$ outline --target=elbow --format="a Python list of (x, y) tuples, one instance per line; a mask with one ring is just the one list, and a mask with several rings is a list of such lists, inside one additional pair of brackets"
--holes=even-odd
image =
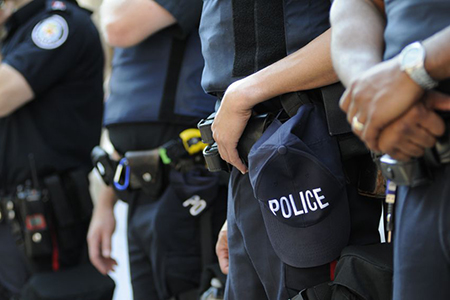
[(2, 104), (1, 99), (0, 100), (0, 118), (2, 118), (6, 117), (11, 114), (11, 113), (15, 110), (10, 108), (12, 107), (7, 107), (7, 105)]
[(119, 21), (115, 22), (110, 22), (106, 24), (103, 24), (103, 32), (106, 43), (110, 45), (110, 46), (124, 48), (133, 46), (137, 44), (137, 42), (133, 41), (132, 31)]

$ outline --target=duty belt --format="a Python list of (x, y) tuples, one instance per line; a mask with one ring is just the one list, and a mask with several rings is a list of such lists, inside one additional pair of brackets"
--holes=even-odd
[(431, 182), (433, 179), (433, 169), (441, 167), (442, 165), (450, 163), (450, 131), (448, 125), (447, 126), (446, 133), (439, 139), (434, 147), (426, 149), (424, 157), (418, 158), (414, 158), (407, 162), (398, 161), (392, 158), (388, 155), (384, 155), (379, 159), (380, 168), (384, 177), (398, 185), (404, 185), (414, 187), (422, 185)]
[(125, 191), (131, 189), (144, 189), (149, 186), (154, 190), (161, 176), (163, 165), (168, 165), (179, 171), (188, 171), (193, 165), (204, 164), (201, 154), (206, 145), (201, 140), (199, 129), (190, 128), (181, 132), (178, 139), (174, 139), (155, 149), (139, 151), (130, 151), (125, 153), (123, 158), (118, 161), (111, 159), (108, 153), (98, 146), (93, 149), (91, 156), (94, 166), (102, 177), (105, 183), (114, 187), (118, 191)]
[(9, 219), (10, 220), (15, 218), (14, 204), (12, 201), (11, 197), (1, 197), (0, 200), (0, 224), (4, 222)]

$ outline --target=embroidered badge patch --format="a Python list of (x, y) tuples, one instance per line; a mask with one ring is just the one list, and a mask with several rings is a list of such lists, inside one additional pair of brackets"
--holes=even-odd
[(53, 49), (57, 48), (63, 44), (67, 39), (69, 31), (68, 25), (64, 18), (58, 15), (54, 15), (39, 22), (34, 28), (32, 32), (32, 39), (35, 44), (40, 48), (45, 49)]

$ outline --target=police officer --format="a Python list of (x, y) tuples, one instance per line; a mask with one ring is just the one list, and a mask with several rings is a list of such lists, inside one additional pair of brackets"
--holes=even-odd
[[(215, 99), (205, 94), (200, 85), (200, 78), (203, 66), (197, 29), (201, 8), (201, 1), (141, 0), (105, 0), (101, 7), (101, 22), (107, 42), (115, 47), (109, 97), (106, 103), (105, 124), (111, 141), (117, 153), (122, 156), (131, 151), (156, 149), (167, 142), (179, 140), (179, 134), (186, 129), (195, 127), (200, 118), (207, 116), (214, 107)], [(129, 202), (128, 227), (128, 240), (131, 280), (134, 299), (167, 299), (174, 297), (181, 299), (197, 299), (202, 263), (199, 218), (189, 213), (194, 205), (215, 201), (213, 219), (217, 224), (213, 231), (217, 233), (224, 219), (225, 193), (219, 190), (218, 177), (206, 171), (204, 163), (187, 169), (163, 168), (163, 181), (161, 193), (154, 194), (135, 187), (126, 195), (121, 191), (120, 199)], [(112, 187), (104, 187), (95, 210), (88, 237), (91, 261), (103, 274), (112, 270), (116, 262), (111, 258), (111, 238), (115, 224), (113, 208), (117, 198)]]
[[(340, 77), (348, 88), (340, 103), (356, 134), (373, 150), (383, 152), (400, 161), (415, 161), (438, 142), (446, 145), (448, 138), (448, 117), (445, 112), (450, 108), (449, 53), (450, 22), (448, 18), (450, 3), (446, 1), (359, 1), (346, 0), (336, 2), (332, 10), (333, 36), (333, 60)], [(448, 236), (449, 222), (445, 213), (448, 209), (449, 190), (448, 186), (449, 166), (442, 155), (437, 165), (431, 167), (432, 179), (430, 183), (416, 187), (400, 187), (398, 191), (394, 237), (394, 288), (393, 299), (449, 299), (450, 291), (447, 283), (449, 279)], [(425, 159), (429, 168), (429, 160)]]
[[(56, 175), (67, 184), (73, 185), (75, 181), (62, 179), (76, 170), (81, 170), (82, 180), (87, 181), (87, 174), (91, 168), (89, 153), (92, 146), (98, 143), (101, 127), (103, 92), (102, 86), (103, 76), (103, 54), (98, 33), (91, 21), (89, 13), (79, 7), (75, 1), (18, 0), (5, 2), (0, 11), (0, 25), (5, 31), (1, 51), (3, 57), (0, 66), (0, 183), (2, 215), (0, 229), (0, 289), (10, 297), (18, 295), (30, 274), (23, 252), (18, 251), (15, 242), (24, 237), (16, 234), (12, 238), (10, 224), (20, 212), (16, 209), (11, 211), (12, 203), (5, 205), (4, 199), (15, 195), (17, 188), (33, 178), (33, 184), (42, 187), (44, 179)], [(27, 256), (26, 260), (36, 269), (56, 269), (78, 264), (82, 253), (78, 250), (70, 253), (59, 247), (59, 259), (55, 254), (61, 241), (58, 234), (58, 240), (53, 242), (52, 260), (46, 258), (38, 263)], [(82, 234), (71, 237), (81, 250), (84, 243), (83, 235), (87, 233), (87, 221), (83, 224), (78, 223)], [(37, 223), (32, 222), (44, 220), (31, 218), (27, 225), (27, 230), (32, 230)], [(70, 187), (65, 190), (75, 196), (74, 208), (78, 205), (78, 195)], [(41, 236), (37, 235), (34, 241), (42, 241)], [(42, 229), (48, 229), (44, 223), (39, 223)], [(26, 253), (30, 253), (30, 248), (25, 248)], [(9, 213), (6, 222), (6, 208)]]
[[(276, 96), (290, 92), (318, 88), (338, 81), (331, 65), (330, 49), (330, 31), (328, 22), (330, 1), (219, 1), (205, 0), (200, 28), (205, 64), (202, 83), (205, 90), (222, 100), (212, 128), (222, 158), (235, 166), (231, 173), (228, 204), (228, 233), (222, 231), (217, 246), (217, 251), (222, 267), (228, 267), (228, 273), (225, 299), (287, 299), (293, 297), (301, 290), (330, 280), (333, 267), (331, 261), (309, 268), (294, 267), (281, 261), (269, 240), (258, 203), (253, 194), (245, 165), (241, 162), (236, 147), (255, 106), (264, 103)], [(377, 229), (381, 203), (357, 195), (354, 185), (348, 187), (352, 227), (350, 243), (362, 244), (375, 242), (379, 239)], [(268, 109), (277, 113), (278, 108)], [(355, 163), (348, 164), (355, 168)]]

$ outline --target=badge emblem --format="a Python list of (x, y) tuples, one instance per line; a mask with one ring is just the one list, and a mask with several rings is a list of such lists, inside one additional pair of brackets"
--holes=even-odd
[(53, 16), (39, 22), (34, 28), (32, 32), (32, 40), (39, 48), (44, 49), (53, 49), (57, 48), (63, 44), (67, 39), (69, 31), (67, 21), (66, 23), (65, 19), (58, 15), (53, 15)]

